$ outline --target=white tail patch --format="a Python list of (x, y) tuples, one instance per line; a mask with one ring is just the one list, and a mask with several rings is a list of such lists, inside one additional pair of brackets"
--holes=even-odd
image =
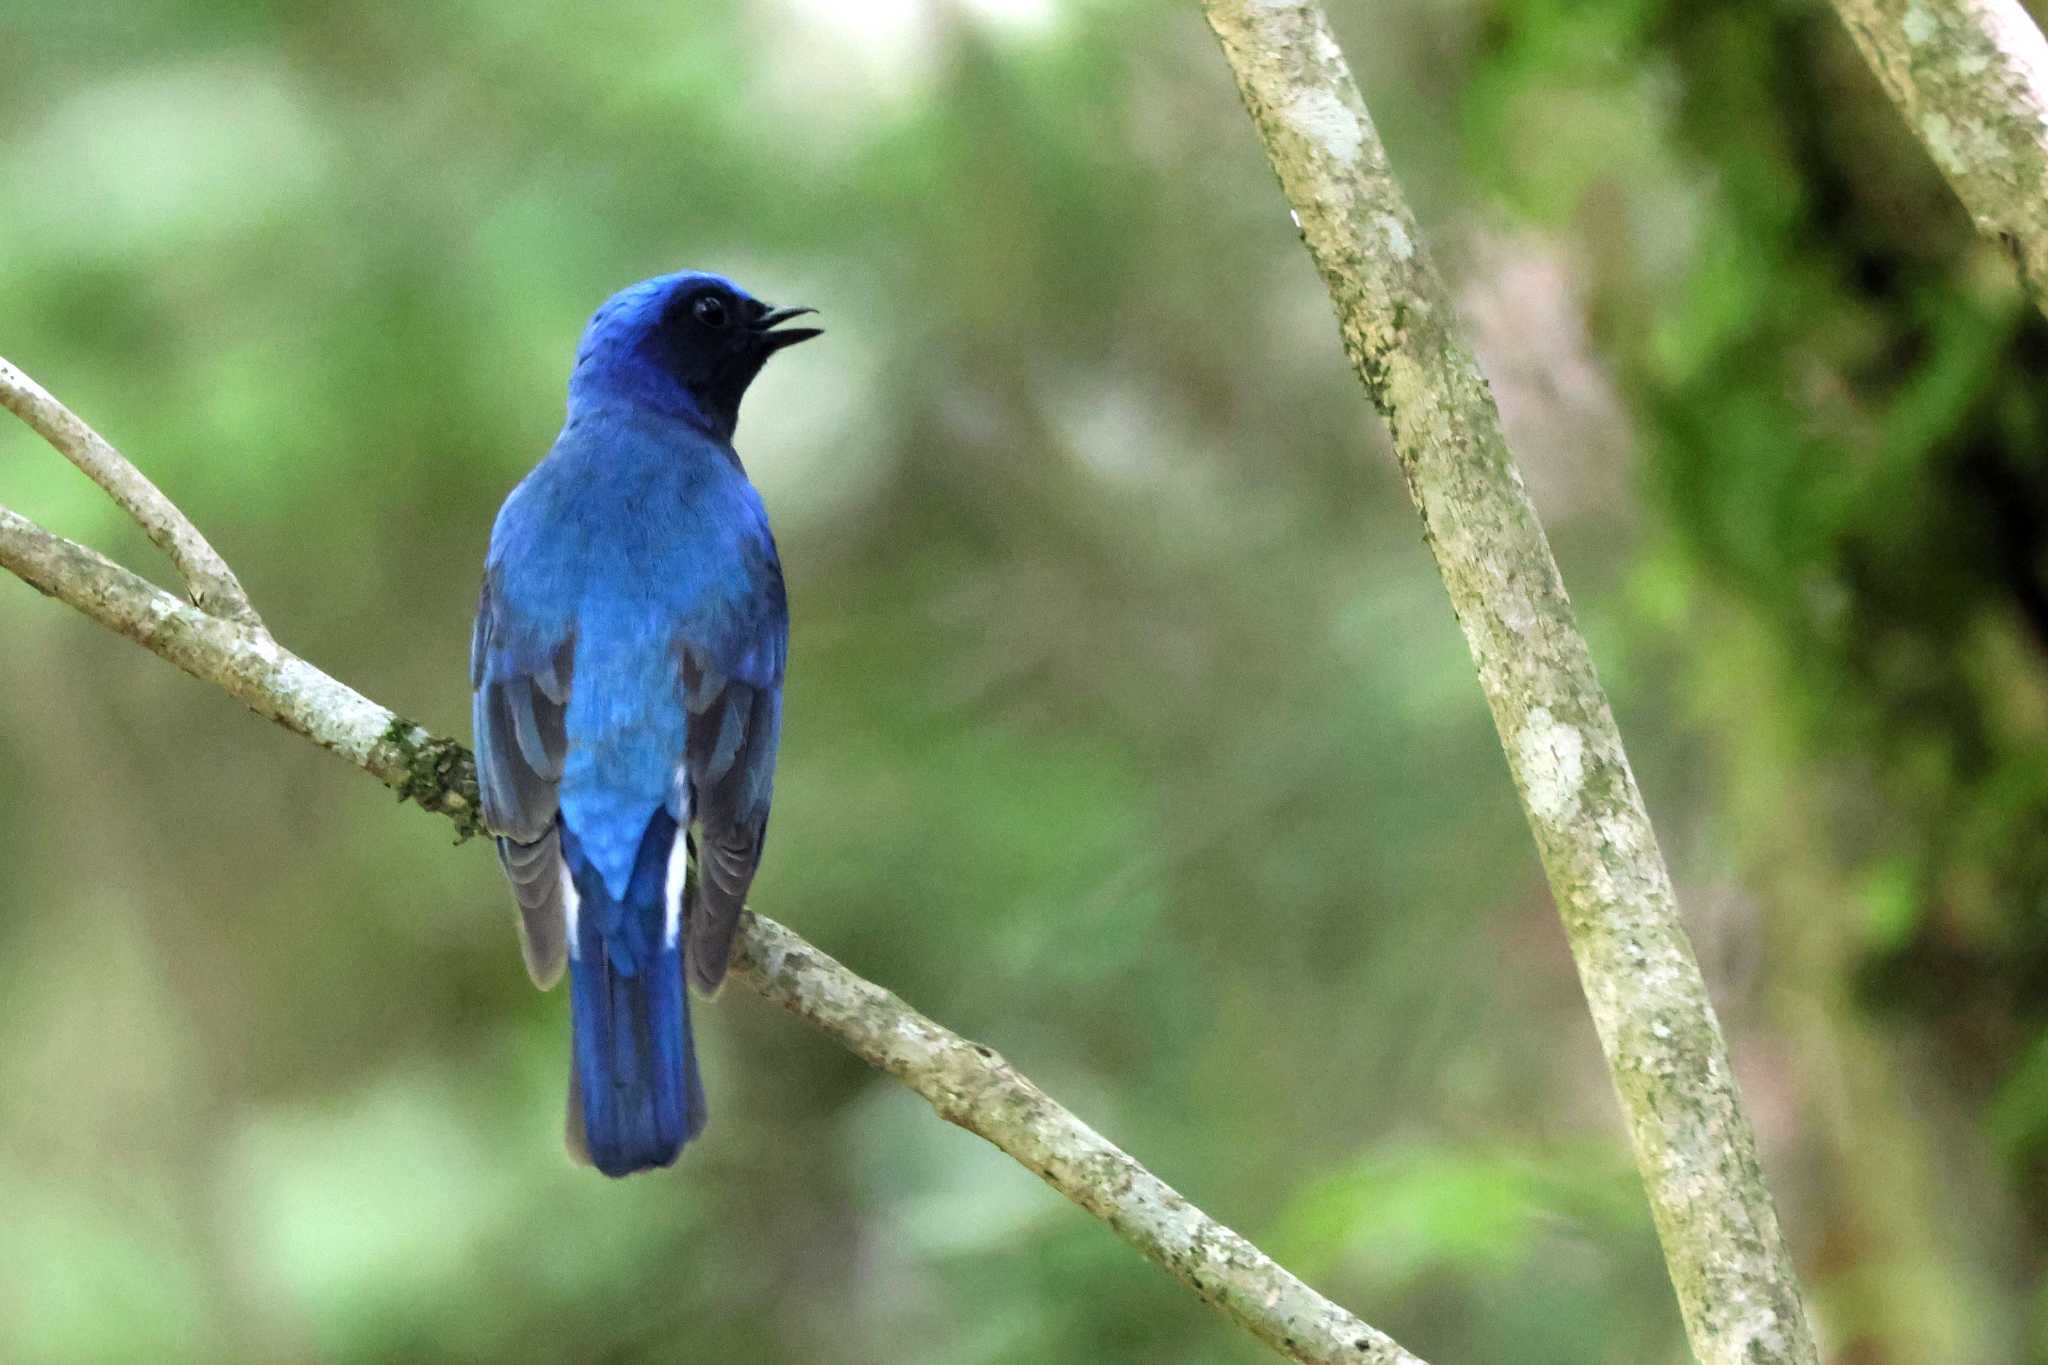
[(580, 898), (574, 884), (566, 859), (558, 864), (564, 920), (566, 925), (567, 945), (569, 956), (581, 958), (578, 948), (578, 927)]
[(685, 892), (688, 862), (686, 831), (679, 826), (674, 838), (667, 866), (665, 889), (665, 920), (664, 945), (671, 948), (675, 946), (679, 937), (683, 897)]

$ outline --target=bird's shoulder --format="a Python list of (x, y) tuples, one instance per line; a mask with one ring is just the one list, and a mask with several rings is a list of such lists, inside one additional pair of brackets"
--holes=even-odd
[(487, 560), (485, 593), (499, 612), (556, 634), (603, 632), (687, 647), (723, 674), (779, 683), (786, 649), (787, 603), (780, 562), (763, 503), (727, 444), (684, 423), (602, 413), (570, 421), (547, 456), (509, 496), (497, 519)]

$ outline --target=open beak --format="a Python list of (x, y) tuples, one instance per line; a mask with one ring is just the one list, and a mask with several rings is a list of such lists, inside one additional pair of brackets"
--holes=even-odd
[(788, 307), (784, 308), (769, 308), (752, 321), (750, 327), (761, 337), (770, 353), (822, 335), (822, 329), (811, 327), (787, 328), (779, 325), (801, 316), (815, 314), (816, 310), (808, 307)]

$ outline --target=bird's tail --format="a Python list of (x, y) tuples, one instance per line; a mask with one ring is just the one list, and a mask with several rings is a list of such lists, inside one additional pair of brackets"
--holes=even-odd
[(669, 859), (677, 842), (675, 821), (657, 811), (645, 833), (626, 894), (615, 900), (565, 825), (562, 843), (576, 893), (570, 916), (570, 974), (574, 1041), (568, 1131), (570, 1149), (610, 1177), (669, 1165), (705, 1124), (706, 1106), (697, 1069), (681, 967), (679, 938), (670, 930), (670, 900), (681, 888), (669, 882)]

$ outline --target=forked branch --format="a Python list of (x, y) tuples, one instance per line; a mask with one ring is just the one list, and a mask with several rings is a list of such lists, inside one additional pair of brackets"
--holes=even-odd
[(260, 630), (263, 625), (236, 576), (217, 552), (177, 506), (97, 432), (11, 363), (0, 357), (0, 405), (12, 411), (96, 483), (136, 522), (182, 577), (192, 601), (209, 614)]
[[(947, 1030), (771, 919), (749, 914), (737, 939), (731, 976), (827, 1033), (865, 1061), (897, 1077), (930, 1102), (939, 1115), (1000, 1148), (1266, 1344), (1297, 1361), (1362, 1365), (1425, 1365), (1395, 1342), (1303, 1283), (1246, 1239), (1210, 1217), (1046, 1094), (994, 1052)], [(0, 506), (0, 567), (233, 696), (255, 711), (343, 757), (424, 808), (447, 815), (463, 836), (477, 832), (479, 807), (472, 756), (459, 742), (433, 736), (283, 648), (257, 623), (228, 568), (162, 494), (57, 400), (0, 359), (0, 400), (90, 473), (157, 537), (204, 602), (239, 601), (241, 612), (216, 615), (194, 608), (101, 555)]]

